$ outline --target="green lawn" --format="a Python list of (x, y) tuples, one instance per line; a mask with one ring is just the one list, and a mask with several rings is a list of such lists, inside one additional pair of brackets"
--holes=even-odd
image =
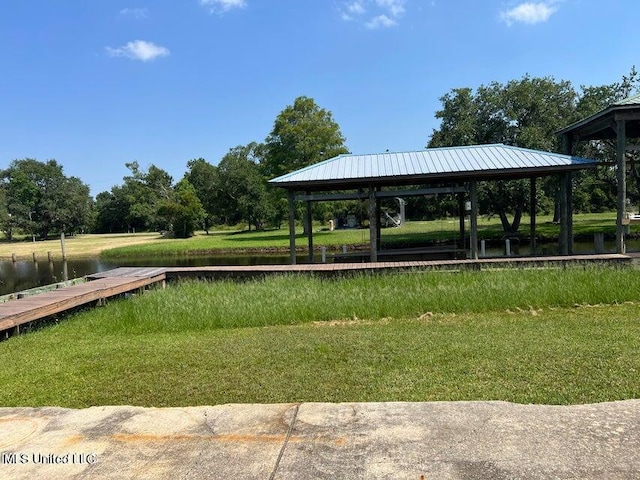
[(153, 406), (205, 405), (237, 402), (503, 400), (525, 403), (570, 404), (640, 398), (640, 274), (632, 269), (588, 268), (547, 270), (508, 270), (473, 272), (432, 272), (360, 276), (330, 280), (304, 276), (290, 276), (238, 283), (228, 281), (215, 283), (184, 282), (70, 317), (53, 326), (0, 343), (0, 406), (58, 405), (68, 407), (121, 404)]
[[(189, 256), (215, 253), (245, 251), (265, 252), (286, 251), (289, 246), (289, 236), (286, 227), (278, 230), (243, 232), (225, 230), (212, 232), (209, 236), (201, 232), (189, 239), (170, 239), (156, 238), (144, 244), (111, 249), (103, 251), (102, 255), (107, 258), (170, 255), (182, 255)], [(454, 242), (459, 236), (459, 222), (457, 218), (418, 222), (409, 222), (402, 228), (391, 228), (382, 230), (382, 243), (390, 247), (408, 246), (432, 242)], [(338, 230), (331, 232), (320, 226), (314, 226), (314, 245), (337, 249), (344, 245), (353, 246), (369, 244), (369, 229)], [(583, 214), (574, 216), (574, 235), (591, 236), (598, 231), (611, 235), (615, 235), (615, 213)], [(479, 239), (501, 238), (503, 234), (499, 219), (495, 217), (490, 219), (484, 218), (479, 219)], [(558, 237), (559, 225), (553, 224), (551, 216), (539, 216), (537, 220), (537, 237), (550, 239)], [(305, 249), (307, 244), (301, 228), (297, 232), (296, 245)], [(527, 238), (529, 234), (528, 217), (524, 217), (520, 230), (521, 234)], [(468, 233), (470, 227), (468, 219), (465, 226)]]

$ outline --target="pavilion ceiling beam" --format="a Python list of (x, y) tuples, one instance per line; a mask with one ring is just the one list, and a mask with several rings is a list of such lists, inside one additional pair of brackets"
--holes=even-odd
[[(376, 198), (388, 198), (399, 197), (418, 196), (438, 194), (449, 194), (466, 193), (467, 189), (463, 186), (457, 186), (455, 187), (440, 187), (404, 190), (398, 190), (376, 191), (375, 194)], [(314, 202), (331, 201), (354, 200), (367, 200), (368, 194), (363, 192), (361, 193), (353, 192), (351, 193), (321, 194), (317, 194), (295, 195), (295, 201), (301, 201)]]
[[(611, 138), (615, 137), (616, 123), (608, 118), (605, 118), (595, 123), (586, 125), (576, 130), (573, 134), (577, 136), (580, 142), (601, 138)], [(603, 132), (606, 136), (602, 137)]]
[(640, 111), (632, 111), (630, 112), (620, 112), (615, 114), (615, 120), (616, 122), (621, 121), (629, 121), (640, 120)]
[(456, 186), (454, 187), (440, 187), (426, 188), (411, 190), (389, 190), (376, 192), (376, 197), (379, 198), (399, 197), (406, 196), (415, 196), (439, 194), (448, 194), (467, 193), (467, 187), (463, 186)]

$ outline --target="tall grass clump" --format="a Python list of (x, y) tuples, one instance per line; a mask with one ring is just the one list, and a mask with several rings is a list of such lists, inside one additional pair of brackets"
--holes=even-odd
[(589, 267), (583, 268), (523, 270), (518, 269), (448, 272), (427, 271), (391, 274), (364, 274), (335, 278), (323, 278), (307, 275), (290, 275), (240, 282), (227, 280), (212, 282), (180, 281), (163, 291), (152, 292), (123, 302), (114, 302), (106, 309), (93, 311), (88, 315), (90, 327), (101, 329), (106, 333), (138, 333), (192, 331), (294, 324), (334, 320), (400, 318), (415, 318), (427, 313), (481, 313), (601, 304), (611, 304), (640, 300), (640, 274), (631, 269)]

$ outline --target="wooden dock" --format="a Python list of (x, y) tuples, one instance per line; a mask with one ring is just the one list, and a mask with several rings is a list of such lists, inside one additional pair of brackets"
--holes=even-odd
[(164, 269), (150, 268), (143, 268), (131, 269), (123, 268), (113, 270), (97, 276), (91, 281), (42, 293), (32, 296), (10, 301), (0, 304), (0, 334), (6, 337), (13, 333), (19, 333), (20, 327), (26, 324), (72, 310), (83, 306), (103, 304), (108, 298), (141, 289), (156, 283), (163, 283), (166, 278)]
[(193, 278), (214, 280), (230, 278), (251, 278), (282, 274), (304, 273), (325, 276), (336, 276), (359, 273), (394, 272), (421, 270), (480, 270), (486, 268), (522, 268), (563, 267), (571, 265), (604, 264), (630, 265), (633, 260), (632, 256), (615, 254), (541, 257), (505, 257), (474, 260), (463, 259), (420, 261), (282, 265), (231, 266), (179, 267), (153, 267), (147, 268), (123, 267), (87, 276), (87, 282), (13, 300), (0, 304), (0, 334), (5, 338), (20, 331), (21, 326), (81, 307), (102, 304), (109, 298), (142, 289), (155, 284), (164, 285), (166, 281), (184, 278)]

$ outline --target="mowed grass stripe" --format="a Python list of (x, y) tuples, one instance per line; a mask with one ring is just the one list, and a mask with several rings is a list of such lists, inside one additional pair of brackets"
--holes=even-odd
[(522, 403), (575, 404), (638, 398), (640, 394), (639, 325), (636, 306), (626, 305), (591, 308), (547, 310), (540, 313), (437, 315), (426, 320), (387, 320), (374, 322), (328, 323), (169, 334), (93, 337), (71, 335), (65, 327), (3, 343), (0, 402), (4, 406), (56, 405), (79, 408), (97, 405), (181, 406), (234, 403), (397, 401), (503, 400)]

